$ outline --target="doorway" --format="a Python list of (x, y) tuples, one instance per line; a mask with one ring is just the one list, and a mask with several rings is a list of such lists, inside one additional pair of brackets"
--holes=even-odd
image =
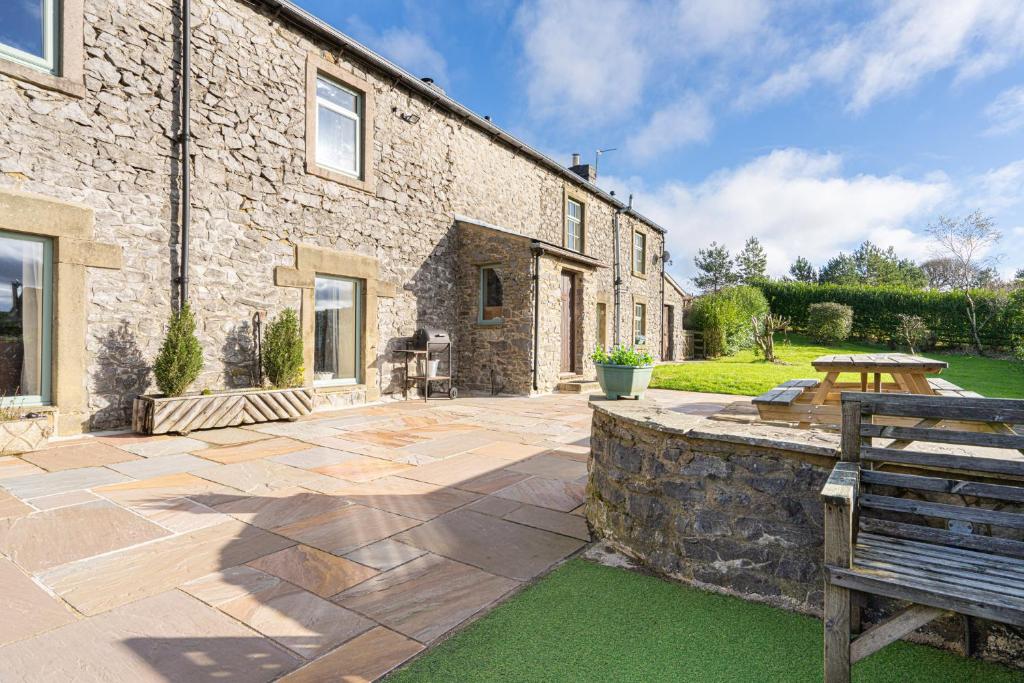
[(674, 337), (674, 306), (669, 305), (665, 305), (663, 311), (663, 319), (662, 360), (675, 360)]
[(561, 274), (561, 299), (562, 303), (561, 330), (562, 343), (561, 364), (560, 368), (562, 373), (576, 373), (575, 351), (576, 347), (576, 278), (574, 272), (563, 270)]

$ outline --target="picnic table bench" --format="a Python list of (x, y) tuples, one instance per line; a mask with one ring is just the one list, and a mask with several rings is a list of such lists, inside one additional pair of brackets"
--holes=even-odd
[[(795, 422), (804, 427), (814, 424), (838, 425), (840, 421), (839, 393), (848, 390), (935, 395), (941, 392), (964, 392), (961, 388), (945, 381), (938, 389), (927, 375), (939, 373), (948, 366), (947, 362), (902, 353), (844, 354), (822, 356), (811, 362), (815, 369), (826, 374), (823, 380), (802, 379), (786, 382), (752, 400), (762, 419)], [(841, 373), (859, 373), (859, 382), (839, 382)], [(891, 377), (890, 381), (883, 381), (884, 376)]]
[[(825, 510), (825, 683), (848, 683), (852, 664), (948, 612), (964, 615), (965, 651), (970, 651), (968, 618), (977, 617), (1024, 627), (1024, 485), (1024, 436), (1009, 425), (1024, 425), (1024, 400), (843, 392), (842, 397), (842, 454), (822, 492)], [(860, 610), (854, 594), (873, 594), (912, 603), (882, 623), (873, 626), (851, 641), (851, 633), (860, 631)], [(949, 445), (1005, 449), (998, 457), (947, 452)], [(1006, 427), (998, 433), (942, 428), (971, 422)], [(885, 426), (873, 423), (878, 416), (917, 420), (917, 427)], [(910, 450), (907, 445), (924, 441), (942, 445), (945, 451)], [(873, 443), (877, 437), (895, 439), (881, 448)]]

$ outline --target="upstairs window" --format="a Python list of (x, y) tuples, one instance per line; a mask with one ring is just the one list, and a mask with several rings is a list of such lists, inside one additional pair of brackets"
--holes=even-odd
[(500, 323), (503, 319), (503, 298), (502, 283), (499, 275), (494, 267), (483, 267), (480, 271), (480, 308), (479, 323)]
[(316, 163), (326, 167), (356, 177), (361, 176), (361, 137), (363, 104), (361, 95), (338, 84), (320, 75), (317, 79), (316, 92), (317, 111), (316, 146)]
[(59, 0), (4, 0), (0, 5), (0, 56), (13, 61), (53, 74), (58, 71)]
[(566, 215), (566, 247), (573, 251), (583, 253), (584, 227), (583, 220), (584, 214), (583, 205), (579, 202), (571, 198), (567, 200)]
[(642, 275), (646, 273), (646, 236), (643, 232), (635, 231), (633, 241), (633, 274)]

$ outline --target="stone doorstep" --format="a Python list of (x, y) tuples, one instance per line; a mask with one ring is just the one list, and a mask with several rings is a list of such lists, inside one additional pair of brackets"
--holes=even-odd
[(590, 393), (600, 391), (600, 386), (596, 379), (587, 379), (580, 377), (575, 378), (567, 378), (560, 381), (556, 386), (556, 392), (561, 393)]

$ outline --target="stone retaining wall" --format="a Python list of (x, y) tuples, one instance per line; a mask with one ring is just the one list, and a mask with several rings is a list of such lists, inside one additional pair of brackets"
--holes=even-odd
[[(819, 494), (838, 456), (838, 434), (710, 420), (657, 408), (652, 402), (594, 401), (587, 517), (596, 538), (602, 538), (657, 573), (692, 584), (820, 617), (823, 595), (823, 506)], [(1024, 630), (972, 618), (970, 626), (976, 654), (984, 658), (1024, 668)], [(914, 639), (957, 651), (962, 647), (962, 622), (958, 616), (935, 621)], [(882, 619), (896, 607), (891, 601), (872, 598), (865, 607), (865, 627)]]

